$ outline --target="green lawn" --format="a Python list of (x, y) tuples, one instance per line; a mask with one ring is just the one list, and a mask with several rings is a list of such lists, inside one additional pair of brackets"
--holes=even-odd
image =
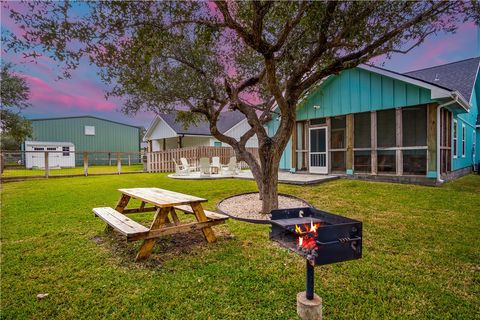
[[(42, 176), (46, 175), (44, 169), (27, 169), (23, 167), (16, 167), (10, 168), (8, 166), (2, 174), (2, 177), (19, 177)], [(84, 170), (83, 166), (79, 166), (72, 168), (50, 169), (49, 174), (50, 176), (61, 175), (84, 175)], [(88, 170), (89, 174), (108, 173), (117, 173), (117, 166), (115, 165), (110, 166), (106, 165), (97, 165), (95, 166), (89, 166)], [(143, 171), (143, 164), (122, 165), (122, 163), (121, 172), (134, 172)]]
[[(254, 190), (254, 182), (244, 180), (182, 181), (168, 179), (165, 174), (136, 174), (138, 175), (98, 176), (3, 183), (1, 222), (1, 318), (36, 319), (120, 319), (296, 319), (296, 293), (305, 289), (304, 260), (268, 240), (269, 227), (233, 221), (215, 228), (220, 240), (214, 244), (206, 244), (199, 233), (165, 238), (156, 246), (152, 258), (142, 263), (132, 263), (138, 244), (119, 242), (113, 237), (104, 235), (104, 222), (92, 216), (91, 209), (96, 206), (114, 206), (119, 196), (118, 187), (160, 187), (208, 198), (207, 208), (213, 209), (219, 200), (232, 194)], [(364, 226), (363, 259), (316, 268), (316, 292), (324, 299), (324, 319), (478, 319), (480, 311), (480, 176), (471, 175), (439, 188), (344, 180), (309, 187), (281, 185), (280, 190), (306, 199), (319, 208), (361, 220)], [(147, 223), (152, 214), (133, 215), (136, 220)], [(38, 293), (50, 293), (47, 298), (40, 301), (35, 298)]]

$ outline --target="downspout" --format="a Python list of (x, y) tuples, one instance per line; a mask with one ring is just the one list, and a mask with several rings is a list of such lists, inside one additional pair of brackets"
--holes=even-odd
[(448, 102), (437, 106), (437, 158), (436, 160), (437, 164), (436, 168), (437, 174), (437, 180), (440, 184), (444, 182), (441, 178), (440, 166), (441, 146), (440, 138), (441, 134), (440, 129), (440, 109), (458, 102), (457, 101), (455, 97), (454, 100)]

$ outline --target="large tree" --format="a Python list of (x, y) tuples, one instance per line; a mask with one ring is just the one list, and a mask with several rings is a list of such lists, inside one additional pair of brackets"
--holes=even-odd
[(1, 149), (6, 150), (20, 150), (20, 144), (28, 137), (32, 135), (31, 123), (19, 114), (21, 110), (29, 106), (28, 100), (29, 98), (29, 88), (24, 78), (14, 73), (11, 64), (5, 64), (1, 67), (0, 74), (0, 127), (1, 131), (0, 135)]
[[(278, 206), (277, 193), (279, 161), (295, 125), (297, 103), (312, 87), (327, 77), (368, 61), (373, 57), (394, 52), (406, 52), (422, 43), (426, 37), (441, 31), (454, 32), (457, 23), (473, 18), (472, 3), (450, 1), (371, 1), (367, 2), (315, 1), (282, 2), (262, 1), (166, 2), (134, 1), (128, 2), (92, 2), (72, 5), (68, 2), (27, 2), (28, 11), (11, 11), (11, 15), (25, 31), (21, 37), (11, 37), (7, 47), (35, 58), (39, 54), (37, 48), (63, 63), (66, 76), (86, 57), (101, 70), (103, 79), (115, 85), (109, 94), (126, 97), (123, 112), (132, 113), (149, 110), (159, 113), (173, 110), (180, 106), (188, 108), (189, 113), (180, 113), (182, 121), (195, 121), (200, 116), (209, 121), (212, 135), (219, 140), (232, 146), (239, 158), (247, 162), (251, 168), (263, 201), (263, 211), (267, 212)], [(223, 134), (217, 129), (217, 120), (221, 111), (238, 110), (245, 115), (251, 128), (238, 141)], [(259, 160), (246, 150), (245, 143), (255, 134), (259, 142)], [(272, 117), (279, 118), (278, 130), (272, 137), (267, 134), (265, 126)]]

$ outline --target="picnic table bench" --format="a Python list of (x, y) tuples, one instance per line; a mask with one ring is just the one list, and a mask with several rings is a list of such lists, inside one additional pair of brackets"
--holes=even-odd
[[(105, 207), (94, 208), (92, 213), (107, 223), (107, 231), (115, 230), (126, 237), (127, 241), (144, 240), (135, 260), (139, 261), (146, 258), (150, 255), (157, 238), (167, 235), (192, 231), (201, 229), (205, 238), (210, 243), (217, 240), (211, 226), (224, 223), (229, 217), (218, 213), (204, 210), (201, 203), (206, 202), (206, 199), (157, 188), (132, 188), (130, 189), (119, 189), (121, 196), (115, 208)], [(147, 212), (152, 212), (156, 211), (150, 229), (127, 217), (125, 214)], [(188, 223), (181, 224), (175, 210), (181, 211), (187, 214), (193, 214), (197, 221)], [(136, 208), (126, 208), (131, 198), (137, 199), (141, 201), (140, 207)]]

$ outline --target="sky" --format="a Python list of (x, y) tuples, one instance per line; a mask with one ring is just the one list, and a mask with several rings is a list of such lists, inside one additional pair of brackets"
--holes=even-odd
[[(71, 79), (58, 80), (59, 69), (56, 63), (44, 55), (35, 62), (25, 60), (18, 54), (2, 52), (2, 63), (9, 62), (15, 64), (15, 71), (26, 79), (31, 89), (30, 101), (31, 107), (22, 112), (26, 117), (32, 119), (37, 118), (90, 115), (135, 125), (147, 127), (155, 116), (148, 112), (141, 112), (132, 117), (124, 115), (120, 111), (123, 102), (118, 98), (104, 98), (109, 86), (101, 81), (96, 67), (84, 62), (72, 75)], [(375, 58), (372, 62), (377, 65), (400, 73), (432, 66), (470, 58), (480, 55), (480, 29), (472, 23), (467, 23), (460, 26), (455, 34), (440, 34), (432, 36), (425, 41), (421, 46), (414, 49), (407, 54), (394, 54), (389, 60), (382, 56)], [(2, 8), (1, 17), (2, 34), (6, 30), (19, 34), (21, 31), (8, 16), (8, 11)]]

